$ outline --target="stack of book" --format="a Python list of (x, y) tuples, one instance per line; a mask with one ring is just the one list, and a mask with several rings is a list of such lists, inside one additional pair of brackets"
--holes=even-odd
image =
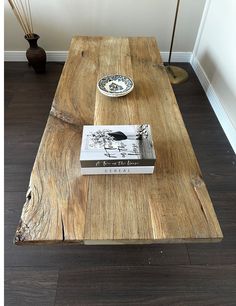
[(101, 126), (97, 125), (93, 126), (84, 126), (83, 129), (80, 158), (81, 168), (81, 174), (84, 175), (107, 174), (149, 174), (153, 173), (156, 159), (151, 132), (150, 125), (146, 124), (140, 125), (105, 125)]

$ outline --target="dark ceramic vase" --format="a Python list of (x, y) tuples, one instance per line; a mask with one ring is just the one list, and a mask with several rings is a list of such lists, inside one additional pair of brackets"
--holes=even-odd
[(37, 43), (37, 41), (40, 37), (39, 35), (35, 34), (31, 37), (30, 38), (25, 36), (25, 38), (29, 43), (30, 46), (26, 52), (26, 56), (28, 60), (29, 64), (29, 65), (33, 67), (36, 73), (45, 73), (46, 69), (46, 54), (43, 48), (39, 47)]

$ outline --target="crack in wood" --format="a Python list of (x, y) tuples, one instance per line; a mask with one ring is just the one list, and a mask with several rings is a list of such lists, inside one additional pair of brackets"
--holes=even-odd
[(197, 177), (192, 177), (192, 182), (194, 187), (198, 188), (204, 186), (204, 183), (201, 177), (199, 176), (195, 176)]
[(64, 123), (68, 124), (80, 130), (82, 129), (82, 125), (78, 124), (76, 120), (72, 118), (72, 116), (64, 112), (56, 110), (56, 109), (53, 105), (50, 111), (50, 116), (59, 120), (63, 122)]
[[(23, 222), (22, 218), (21, 218), (17, 228), (16, 231), (15, 237), (13, 242), (16, 244), (17, 244), (24, 241), (26, 236), (26, 233), (29, 232), (29, 226), (24, 222)], [(24, 205), (24, 208), (28, 205), (30, 200), (31, 200), (31, 195), (32, 191), (30, 185), (26, 193), (26, 201)]]
[(31, 200), (31, 193), (32, 191), (30, 186), (29, 185), (26, 195), (26, 200), (28, 204), (29, 200)]
[(17, 244), (24, 241), (25, 239), (26, 234), (25, 236), (25, 234), (28, 230), (29, 232), (29, 227), (26, 223), (25, 224), (21, 218), (18, 226), (16, 230), (16, 234), (14, 239), (14, 243)]
[(204, 187), (204, 183), (201, 177), (193, 177), (192, 180), (193, 187), (198, 200), (198, 202), (200, 206), (200, 208), (203, 213), (203, 215), (207, 223), (209, 222), (208, 219), (208, 218), (205, 212), (204, 207), (202, 204), (201, 198), (199, 194), (199, 191), (198, 190), (203, 187)]
[(64, 227), (63, 218), (61, 217), (62, 231), (62, 241), (65, 241), (65, 231)]
[(157, 63), (155, 63), (151, 65), (153, 66), (152, 67), (156, 68), (160, 68), (162, 70), (166, 70), (166, 66), (162, 63), (161, 64)]

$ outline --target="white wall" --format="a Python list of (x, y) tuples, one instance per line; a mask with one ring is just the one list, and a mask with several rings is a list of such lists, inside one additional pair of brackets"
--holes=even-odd
[[(47, 50), (67, 50), (72, 36), (75, 35), (104, 35), (127, 36), (157, 36), (159, 46), (162, 51), (168, 51), (170, 43), (173, 22), (177, 0), (74, 0), (31, 0), (31, 4), (34, 26), (34, 32), (40, 35), (39, 45), (43, 46)], [(174, 51), (192, 51), (203, 11), (205, 0), (181, 0), (176, 36), (174, 47)], [(8, 0), (4, 0), (5, 18), (5, 50), (11, 51), (20, 50), (25, 50), (28, 46), (23, 34), (7, 1)]]
[(236, 0), (208, 0), (206, 7), (205, 15), (199, 35), (194, 49), (193, 64), (199, 77), (203, 84), (217, 116), (236, 153)]

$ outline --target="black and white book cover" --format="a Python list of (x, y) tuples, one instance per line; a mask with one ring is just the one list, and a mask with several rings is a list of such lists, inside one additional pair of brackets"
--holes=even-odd
[[(141, 125), (105, 125), (101, 126), (97, 125), (84, 126), (83, 129), (82, 141), (80, 158), (81, 164), (81, 168), (99, 168), (99, 172), (102, 173), (101, 168), (111, 168), (115, 167), (123, 169), (129, 169), (127, 167), (135, 172), (139, 173), (138, 170), (149, 166), (153, 173), (153, 170), (156, 159), (151, 132), (150, 125), (146, 124)], [(94, 170), (90, 169), (88, 172), (92, 172)], [(117, 168), (114, 172), (118, 172)], [(140, 167), (135, 169), (134, 167)]]

